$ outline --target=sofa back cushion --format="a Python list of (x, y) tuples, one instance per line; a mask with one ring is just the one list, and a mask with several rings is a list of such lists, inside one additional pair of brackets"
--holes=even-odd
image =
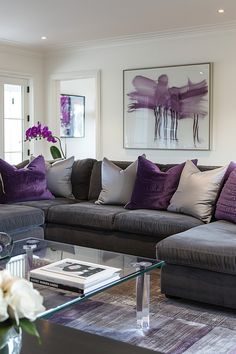
[(96, 162), (96, 160), (91, 158), (86, 158), (88, 159), (83, 159), (75, 161), (72, 168), (71, 180), (72, 186), (72, 190), (73, 194), (76, 199), (85, 200), (89, 199), (88, 198), (90, 184), (90, 180), (93, 167)]
[(102, 187), (101, 176), (101, 171), (102, 161), (96, 161), (93, 166), (91, 174), (90, 182), (89, 186), (89, 190), (88, 199), (91, 200), (97, 200), (101, 191)]

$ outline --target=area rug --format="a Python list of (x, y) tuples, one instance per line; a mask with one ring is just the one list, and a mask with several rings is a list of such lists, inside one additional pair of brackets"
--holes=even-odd
[(139, 346), (144, 347), (166, 354), (236, 354), (236, 311), (232, 311), (221, 308), (178, 299), (167, 299), (164, 295), (160, 294), (159, 281), (159, 270), (152, 272), (151, 281), (151, 306), (150, 329), (145, 332), (136, 328), (135, 315), (135, 281), (129, 281), (106, 291), (74, 306), (69, 309), (64, 310), (51, 316), (49, 320), (60, 324), (120, 340), (126, 342)]

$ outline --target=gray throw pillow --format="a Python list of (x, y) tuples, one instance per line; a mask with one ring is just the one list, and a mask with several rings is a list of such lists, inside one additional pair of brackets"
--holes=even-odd
[(60, 160), (53, 163), (45, 162), (46, 168), (46, 172), (47, 186), (50, 191), (54, 196), (59, 197), (63, 197), (67, 198), (74, 199), (72, 192), (71, 176), (73, 163), (74, 163), (74, 157), (70, 157), (70, 158), (64, 160)]
[(137, 169), (137, 165), (138, 161), (137, 160), (131, 164), (124, 170), (122, 169), (106, 158), (104, 158), (102, 162), (101, 172), (102, 182), (102, 189), (99, 196), (97, 201), (94, 203), (99, 204), (111, 204), (124, 205), (130, 201), (131, 196), (133, 189), (135, 181)]
[(212, 215), (214, 206), (221, 184), (223, 178), (227, 168), (227, 166), (207, 171), (201, 172), (191, 161), (187, 161), (181, 175), (179, 184), (177, 189), (171, 199), (170, 204), (167, 210), (173, 212), (177, 212), (193, 216), (207, 223), (210, 222)]

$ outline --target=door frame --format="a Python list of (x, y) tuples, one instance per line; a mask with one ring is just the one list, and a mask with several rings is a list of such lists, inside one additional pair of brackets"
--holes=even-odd
[[(34, 117), (33, 112), (34, 114), (33, 103), (33, 80), (32, 76), (26, 73), (20, 72), (8, 71), (0, 70), (0, 79), (6, 79), (6, 83), (19, 84), (20, 80), (27, 82), (27, 86), (30, 88), (29, 93), (24, 92), (24, 130), (28, 128), (34, 121)], [(4, 140), (4, 123), (3, 119), (0, 119), (0, 138), (3, 143)], [(29, 143), (23, 143), (23, 159), (27, 159), (28, 155), (27, 153), (30, 145)], [(0, 118), (4, 116), (4, 105), (0, 105)], [(4, 147), (3, 149), (0, 143), (0, 156), (3, 156), (4, 152)], [(2, 88), (0, 84), (0, 97), (4, 98), (3, 97), (4, 93)], [(27, 121), (27, 115), (31, 116), (30, 122)]]
[(102, 157), (101, 140), (101, 96), (100, 98), (101, 90), (101, 75), (100, 70), (90, 70), (88, 71), (83, 71), (67, 72), (54, 74), (50, 76), (49, 89), (49, 95), (48, 108), (49, 116), (48, 123), (51, 128), (53, 126), (57, 134), (60, 134), (59, 130), (60, 128), (59, 124), (55, 124), (60, 121), (60, 81), (69, 80), (84, 79), (91, 78), (95, 79), (95, 91), (96, 95), (95, 110), (95, 150), (96, 148), (95, 156), (99, 161)]

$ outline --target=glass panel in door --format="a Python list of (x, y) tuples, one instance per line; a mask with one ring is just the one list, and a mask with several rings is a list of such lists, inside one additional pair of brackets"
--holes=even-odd
[(3, 121), (4, 133), (4, 159), (8, 162), (12, 164), (16, 164), (22, 161), (23, 157), (23, 101), (23, 92), (22, 85), (8, 84), (4, 84), (4, 117)]

